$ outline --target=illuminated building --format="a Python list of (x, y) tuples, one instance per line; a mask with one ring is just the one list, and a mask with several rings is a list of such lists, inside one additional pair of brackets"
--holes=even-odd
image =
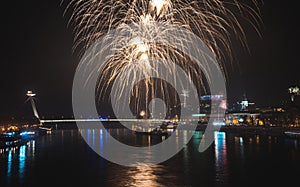
[(261, 115), (259, 111), (250, 111), (252, 112), (246, 111), (237, 111), (233, 112), (227, 112), (225, 116), (225, 124), (228, 125), (242, 125), (257, 126), (262, 124), (261, 117)]
[(242, 100), (243, 101), (241, 101), (237, 103), (239, 106), (239, 110), (242, 111), (246, 111), (253, 110), (253, 109), (252, 105), (253, 107), (255, 103), (247, 101), (249, 100), (247, 99), (245, 93)]
[(286, 110), (281, 107), (266, 107), (268, 108), (263, 108), (260, 110), (261, 114), (261, 118), (266, 126), (286, 126), (286, 125), (288, 122), (288, 118), (289, 118), (287, 114)]
[(200, 111), (201, 115), (199, 116), (200, 118), (200, 123), (207, 123), (210, 118), (214, 118), (213, 122), (214, 121), (218, 123), (223, 123), (225, 117), (220, 115), (227, 109), (227, 101), (224, 95), (205, 95), (200, 97)]

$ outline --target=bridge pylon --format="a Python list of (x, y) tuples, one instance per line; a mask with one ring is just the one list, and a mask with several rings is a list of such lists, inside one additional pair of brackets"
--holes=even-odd
[(35, 104), (34, 97), (37, 95), (31, 91), (27, 91), (26, 95), (28, 96), (28, 100), (30, 100), (33, 112), (35, 117), (38, 119), (39, 123), (41, 123), (41, 121)]

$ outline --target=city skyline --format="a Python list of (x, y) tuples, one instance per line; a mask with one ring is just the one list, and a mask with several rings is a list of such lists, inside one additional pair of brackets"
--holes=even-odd
[[(63, 15), (66, 4), (60, 5), (60, 1), (53, 1), (40, 4), (36, 0), (26, 2), (5, 2), (5, 7), (13, 7), (14, 14), (3, 12), (2, 18), (7, 28), (0, 30), (4, 40), (1, 47), (3, 54), (3, 66), (0, 71), (2, 90), (1, 112), (0, 119), (17, 115), (23, 110), (26, 97), (27, 90), (33, 90), (37, 95), (37, 106), (42, 116), (64, 114), (68, 116), (72, 115), (72, 105), (71, 101), (73, 77), (80, 58), (80, 50), (72, 50), (74, 36), (72, 25), (68, 26), (69, 15)], [(297, 29), (294, 25), (297, 19), (296, 5), (282, 3), (278, 1), (266, 1), (261, 8), (262, 20), (264, 25), (260, 29), (261, 37), (252, 29), (246, 29), (246, 35), (248, 40), (249, 52), (236, 42), (233, 42), (233, 62), (226, 61), (228, 103), (234, 103), (242, 99), (244, 93), (250, 101), (254, 101), (259, 106), (278, 105), (283, 100), (289, 100), (288, 88), (297, 84), (300, 80), (297, 76)]]

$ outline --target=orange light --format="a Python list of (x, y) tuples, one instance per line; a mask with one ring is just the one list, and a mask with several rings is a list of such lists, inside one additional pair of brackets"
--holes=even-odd
[(239, 123), (237, 119), (233, 119), (232, 122), (233, 126), (234, 125), (240, 124)]

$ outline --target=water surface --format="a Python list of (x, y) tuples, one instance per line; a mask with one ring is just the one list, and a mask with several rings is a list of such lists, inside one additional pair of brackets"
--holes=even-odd
[[(300, 168), (300, 141), (282, 137), (252, 135), (250, 136), (240, 136), (229, 133), (215, 132), (215, 142), (203, 153), (198, 153), (198, 148), (203, 132), (196, 132), (188, 144), (175, 156), (161, 164), (154, 166), (140, 165), (136, 167), (123, 167), (105, 160), (95, 153), (86, 143), (77, 130), (72, 130), (60, 130), (54, 131), (50, 134), (38, 137), (25, 145), (14, 148), (0, 149), (0, 186), (26, 186), (30, 187), (41, 186), (111, 186), (115, 187), (128, 186), (169, 186), (259, 186), (284, 184), (285, 186), (299, 184)], [(124, 129), (112, 129), (102, 132), (102, 138), (107, 138), (109, 132), (121, 141), (126, 142), (130, 145), (143, 146), (157, 143), (162, 140), (158, 137), (152, 137), (145, 135), (137, 136)], [(93, 129), (83, 133), (90, 133), (89, 141), (93, 141)]]

